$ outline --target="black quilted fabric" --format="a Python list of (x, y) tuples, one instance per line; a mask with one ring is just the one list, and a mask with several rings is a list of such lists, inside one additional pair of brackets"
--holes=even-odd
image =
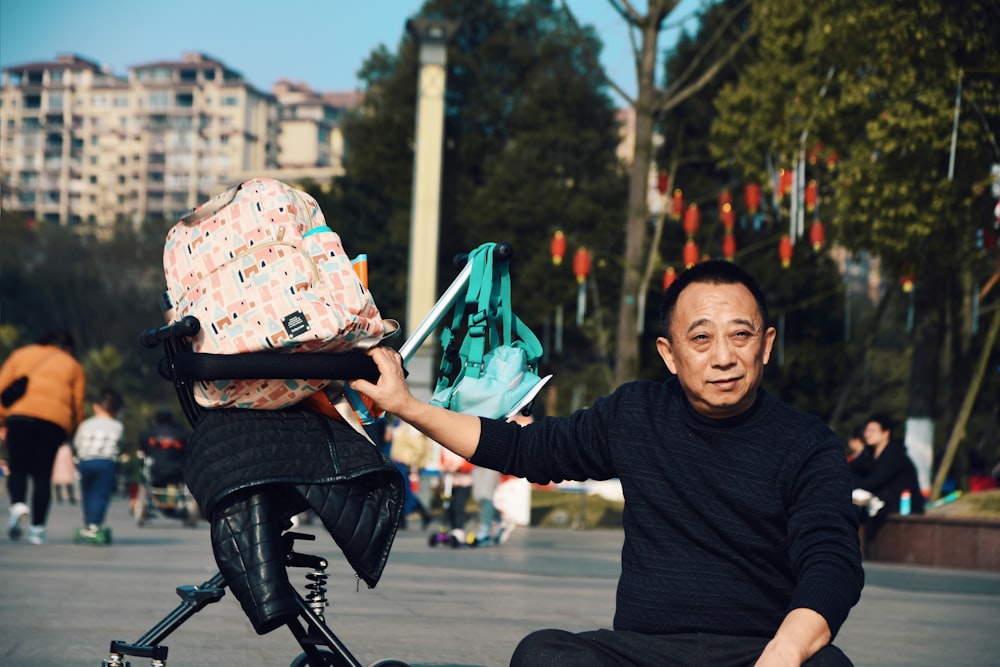
[(240, 489), (270, 485), (283, 501), (286, 517), (310, 507), (315, 511), (358, 575), (372, 588), (377, 582), (384, 567), (401, 518), (404, 481), (390, 461), (375, 447), (349, 426), (308, 410), (294, 408), (280, 411), (238, 410), (205, 410), (194, 428), (185, 465), (185, 481), (207, 517), (211, 518), (213, 510), (221, 499)]

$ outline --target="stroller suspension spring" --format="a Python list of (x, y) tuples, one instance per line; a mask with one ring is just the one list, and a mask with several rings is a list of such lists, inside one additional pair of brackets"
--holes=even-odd
[(306, 579), (310, 581), (305, 587), (309, 592), (305, 598), (310, 608), (320, 619), (324, 619), (324, 611), (328, 604), (328, 600), (326, 596), (327, 589), (326, 585), (329, 575), (326, 573), (325, 568), (317, 568), (305, 575)]

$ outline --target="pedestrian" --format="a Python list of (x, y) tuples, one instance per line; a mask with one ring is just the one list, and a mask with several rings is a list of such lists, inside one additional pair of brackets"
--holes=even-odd
[(58, 448), (53, 466), (51, 482), (54, 495), (57, 503), (62, 504), (65, 500), (70, 504), (76, 504), (76, 495), (75, 491), (77, 472), (72, 445), (66, 441)]
[(122, 396), (112, 388), (106, 387), (101, 390), (96, 401), (92, 405), (93, 415), (83, 421), (75, 435), (73, 444), (79, 464), (81, 492), (84, 526), (77, 534), (81, 541), (107, 543), (109, 533), (105, 526), (107, 512), (115, 486), (117, 468), (125, 428), (118, 417), (123, 405)]
[(162, 488), (171, 485), (180, 485), (184, 483), (183, 470), (187, 452), (187, 445), (190, 435), (188, 430), (176, 422), (171, 410), (167, 408), (158, 408), (154, 414), (154, 423), (140, 434), (138, 454), (143, 460), (143, 468), (142, 479), (153, 487)]
[(866, 451), (862, 456), (868, 459), (864, 466), (851, 466), (853, 487), (868, 492), (873, 499), (857, 513), (863, 526), (866, 547), (870, 547), (875, 541), (888, 515), (900, 513), (902, 495), (909, 494), (910, 507), (907, 513), (920, 514), (924, 513), (924, 501), (915, 466), (908, 456), (905, 445), (900, 439), (893, 437), (894, 422), (887, 414), (875, 413), (868, 418), (863, 429)]
[(426, 529), (432, 519), (432, 515), (415, 491), (415, 487), (419, 488), (421, 472), (433, 460), (435, 444), (423, 434), (404, 422), (397, 422), (387, 432), (390, 441), (389, 458), (404, 479), (404, 500), (402, 528), (408, 529), (408, 517), (415, 513), (420, 517), (421, 529)]
[(666, 291), (661, 304), (662, 336), (656, 340), (657, 352), (673, 377), (660, 381), (631, 381), (569, 416), (546, 416), (526, 426), (451, 412), (416, 399), (407, 387), (399, 353), (382, 346), (369, 351), (381, 374), (377, 383), (355, 379), (350, 385), (473, 464), (496, 468), (540, 484), (566, 480), (620, 479), (625, 497), (624, 536), (614, 629), (574, 633), (551, 628), (525, 636), (513, 653), (511, 665), (711, 665), (715, 667), (804, 665), (828, 667), (852, 665), (849, 659), (831, 643), (861, 593), (863, 578), (857, 522), (844, 449), (841, 440), (818, 418), (801, 413), (764, 390), (760, 383), (777, 331), (768, 325), (765, 297), (755, 280), (732, 262), (708, 260), (684, 271)]
[[(10, 472), (7, 483), (10, 502), (8, 536), (15, 541), (23, 535), (23, 519), (30, 515), (29, 543), (42, 544), (47, 541), (45, 528), (51, 501), (51, 477), (58, 448), (72, 437), (83, 418), (85, 374), (81, 364), (76, 360), (74, 339), (67, 330), (55, 330), (39, 337), (35, 343), (14, 350), (0, 369), (0, 385), (4, 399), (0, 404), (0, 421), (7, 429), (6, 442)], [(32, 488), (30, 508), (27, 502), (29, 480)], [(23, 388), (23, 392), (12, 389)]]

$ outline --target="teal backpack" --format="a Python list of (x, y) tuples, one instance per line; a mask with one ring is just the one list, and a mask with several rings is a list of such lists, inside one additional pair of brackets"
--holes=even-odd
[[(443, 350), (438, 379), (431, 403), (457, 412), (495, 419), (510, 418), (521, 412), (527, 412), (534, 398), (551, 376), (540, 378), (537, 373), (542, 347), (536, 335), (512, 312), (509, 259), (498, 258), (497, 243), (486, 243), (473, 250), (468, 257), (471, 272), (465, 298), (456, 300), (451, 325), (443, 328), (440, 339)], [(465, 337), (457, 343), (464, 323)]]

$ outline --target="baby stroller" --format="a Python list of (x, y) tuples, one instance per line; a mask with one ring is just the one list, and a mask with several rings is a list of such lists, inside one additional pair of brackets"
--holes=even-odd
[[(160, 373), (174, 383), (182, 409), (194, 428), (189, 456), (198, 457), (199, 448), (210, 450), (197, 465), (187, 466), (189, 486), (194, 489), (218, 476), (214, 464), (227, 459), (219, 455), (213, 436), (229, 429), (232, 421), (263, 419), (266, 427), (282, 428), (285, 422), (319, 424), (331, 438), (330, 424), (297, 411), (203, 410), (194, 400), (192, 389), (195, 382), (217, 379), (314, 378), (377, 380), (377, 369), (365, 352), (291, 354), (259, 353), (240, 355), (211, 355), (191, 352), (187, 340), (199, 331), (200, 321), (189, 316), (174, 324), (144, 332), (141, 341), (146, 348), (164, 347)], [(311, 535), (288, 531), (292, 523), (285, 520), (280, 537), (281, 560), (270, 564), (267, 574), (279, 574), (272, 568), (306, 568), (304, 592), (294, 591), (294, 616), (283, 615), (280, 620), (292, 633), (303, 651), (291, 663), (292, 667), (363, 666), (331, 630), (324, 617), (328, 561), (324, 557), (296, 552), (296, 542), (316, 539)], [(342, 508), (337, 527), (349, 532), (352, 540), (364, 531), (364, 523), (380, 521), (384, 537), (383, 563), (401, 517), (404, 481), (389, 460), (366, 441), (364, 451), (340, 451), (340, 458), (377, 457), (359, 465), (365, 475), (344, 476), (325, 489), (324, 503), (329, 504), (334, 490), (347, 498), (342, 504), (349, 512), (353, 504), (363, 503), (354, 523), (345, 519)], [(102, 667), (130, 667), (129, 656), (147, 658), (154, 667), (166, 666), (167, 648), (161, 642), (190, 617), (224, 596), (227, 586), (236, 594), (235, 585), (247, 587), (247, 578), (226, 576), (222, 570), (201, 584), (177, 588), (182, 603), (134, 642), (114, 640)], [(399, 351), (407, 362), (443, 318), (455, 299), (460, 298), (471, 273), (465, 269)], [(359, 576), (372, 587), (382, 571), (368, 572), (350, 557), (358, 545), (344, 538), (324, 519), (324, 524)], [(370, 667), (406, 667), (405, 663), (390, 659), (370, 663)], [(285, 519), (305, 508), (291, 501), (283, 507)], [(510, 247), (500, 243), (497, 253), (509, 258)], [(207, 517), (219, 509), (205, 506)], [(263, 589), (272, 584), (261, 579)], [(256, 632), (264, 633), (254, 620)], [(229, 541), (240, 545), (238, 536)], [(380, 517), (372, 520), (372, 514), (380, 512)]]
[(188, 527), (195, 527), (201, 517), (199, 506), (184, 482), (183, 468), (186, 443), (186, 437), (177, 426), (167, 419), (169, 412), (157, 415), (158, 427), (149, 430), (141, 439), (142, 465), (141, 475), (133, 507), (133, 515), (138, 526), (142, 526), (150, 519), (156, 516), (179, 519)]

